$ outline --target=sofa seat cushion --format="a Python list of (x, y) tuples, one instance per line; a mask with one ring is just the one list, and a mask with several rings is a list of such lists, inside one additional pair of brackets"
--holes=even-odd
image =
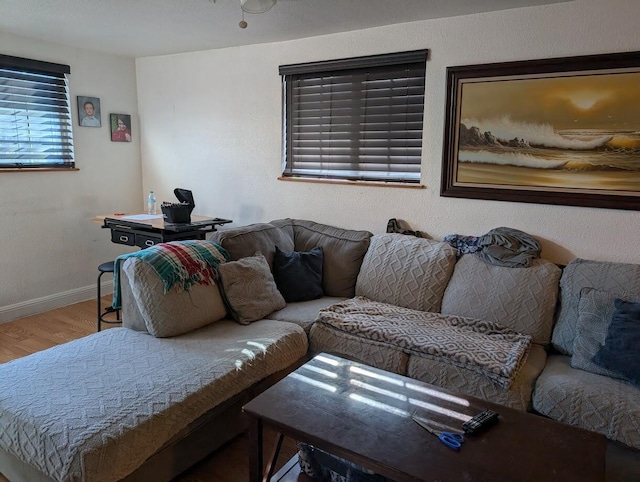
[(342, 301), (346, 298), (340, 297), (332, 297), (324, 296), (324, 297), (312, 300), (299, 302), (288, 303), (285, 308), (276, 311), (266, 316), (267, 319), (289, 322), (297, 324), (303, 328), (308, 335), (313, 324), (316, 320), (320, 310)]
[(373, 340), (367, 340), (355, 335), (338, 330), (328, 325), (316, 322), (311, 327), (309, 335), (309, 348), (312, 353), (327, 352), (366, 364), (373, 367), (406, 376), (409, 355), (403, 352), (401, 348)]
[(533, 394), (533, 407), (536, 411), (553, 419), (603, 434), (610, 439), (615, 440), (640, 450), (640, 389), (628, 383), (570, 367), (570, 356), (551, 355), (537, 381)]
[(365, 256), (356, 284), (356, 295), (366, 297), (373, 300), (415, 310), (439, 312), (443, 294), (451, 276), (456, 262), (456, 250), (446, 243), (399, 234), (389, 233), (372, 236), (370, 248)]
[(550, 342), (554, 313), (558, 292), (558, 282), (561, 272), (560, 268), (547, 260), (539, 259), (532, 260), (530, 268), (516, 268), (492, 265), (485, 262), (475, 254), (466, 254), (456, 264), (453, 274), (444, 294), (441, 312), (445, 314), (452, 314), (486, 320), (494, 321), (513, 330), (531, 335), (534, 343), (546, 344)]
[(616, 295), (620, 295), (626, 292), (633, 293), (640, 293), (640, 264), (604, 262), (580, 259), (575, 259), (564, 268), (560, 282), (560, 301), (556, 323), (553, 330), (552, 341), (554, 347), (558, 352), (568, 355), (573, 354), (573, 347), (579, 315), (579, 306), (581, 290), (585, 288), (591, 288)]
[(441, 362), (441, 361), (415, 355), (410, 356), (407, 368), (407, 376), (428, 383), (462, 394), (475, 397), (523, 411), (529, 411), (531, 407), (532, 392), (535, 381), (543, 369), (547, 356), (545, 351), (541, 346), (534, 344), (530, 347), (528, 355), (511, 386), (507, 389), (484, 376), (468, 369)]
[(0, 391), (0, 448), (54, 480), (104, 481), (121, 479), (133, 471), (177, 433), (209, 410), (273, 373), (286, 368), (305, 355), (308, 345), (304, 331), (294, 324), (268, 320), (243, 327), (230, 319), (221, 321), (175, 338), (157, 338), (125, 328), (110, 329), (0, 365), (0, 381), (13, 389)]

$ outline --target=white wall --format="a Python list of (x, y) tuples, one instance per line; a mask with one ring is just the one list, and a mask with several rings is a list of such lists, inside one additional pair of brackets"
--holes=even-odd
[[(172, 188), (183, 187), (194, 191), (197, 213), (232, 218), (235, 226), (285, 217), (304, 218), (339, 226), (383, 232), (388, 218), (397, 217), (440, 240), (447, 233), (482, 234), (497, 226), (510, 226), (530, 233), (543, 241), (543, 256), (559, 263), (577, 257), (640, 263), (638, 240), (640, 221), (638, 212), (618, 210), (445, 198), (439, 197), (444, 122), (446, 66), (640, 50), (639, 7), (637, 0), (579, 0), (562, 4), (411, 23), (288, 42), (207, 51), (137, 60), (138, 97), (142, 139), (143, 186), (158, 191), (160, 200), (173, 199)], [(421, 190), (287, 182), (275, 180), (281, 172), (281, 83), (278, 65), (417, 49), (428, 48), (426, 109), (423, 145), (422, 182), (428, 188)]]
[[(70, 65), (70, 91), (72, 99), (75, 162), (80, 171), (68, 172), (0, 172), (0, 322), (95, 297), (97, 268), (100, 263), (111, 260), (127, 248), (110, 243), (110, 232), (89, 221), (93, 216), (121, 211), (141, 211), (143, 203), (134, 59), (100, 54), (76, 48), (69, 48), (0, 32), (0, 53)], [(76, 95), (94, 96), (101, 98), (102, 128), (78, 127)], [(132, 113), (133, 143), (110, 142), (109, 113)]]

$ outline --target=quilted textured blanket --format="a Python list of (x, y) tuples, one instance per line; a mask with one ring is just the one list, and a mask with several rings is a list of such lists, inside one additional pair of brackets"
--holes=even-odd
[(493, 322), (465, 317), (413, 310), (373, 301), (363, 297), (357, 297), (333, 305), (320, 311), (317, 321), (338, 330), (383, 344), (398, 348), (408, 353), (439, 360), (480, 373), (506, 388), (511, 385), (520, 367), (524, 364), (531, 341), (531, 336), (512, 331)]
[(295, 324), (264, 319), (247, 327), (228, 320), (222, 320), (179, 337), (157, 338), (125, 328), (110, 329), (0, 365), (0, 386), (10, 388), (0, 390), (0, 448), (54, 480), (62, 482), (104, 482), (122, 479), (138, 467), (172, 437), (204, 413), (265, 377), (292, 364), (306, 353), (308, 346), (304, 330)]
[(187, 290), (196, 283), (205, 284), (212, 284), (215, 276), (214, 270), (221, 262), (230, 261), (230, 255), (223, 247), (214, 242), (205, 240), (185, 240), (158, 244), (139, 251), (122, 255), (115, 259), (113, 290), (113, 309), (121, 308), (119, 275), (121, 263), (128, 258), (135, 257), (140, 259), (150, 265), (162, 280), (165, 294), (176, 284), (181, 283), (182, 289)]

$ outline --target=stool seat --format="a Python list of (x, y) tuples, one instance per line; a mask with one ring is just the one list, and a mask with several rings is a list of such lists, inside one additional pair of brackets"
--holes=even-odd
[[(115, 267), (115, 261), (110, 261), (101, 264), (98, 266), (99, 274), (97, 280), (97, 308), (98, 314), (97, 327), (97, 331), (101, 331), (101, 324), (103, 323), (118, 324), (122, 322), (120, 318), (120, 310), (109, 306), (102, 310), (101, 301), (101, 277), (106, 273), (114, 273)], [(116, 320), (111, 320), (105, 319), (105, 315), (106, 315), (112, 313), (116, 313)]]
[(114, 261), (111, 261), (100, 264), (97, 269), (102, 273), (113, 273), (114, 271), (115, 262)]

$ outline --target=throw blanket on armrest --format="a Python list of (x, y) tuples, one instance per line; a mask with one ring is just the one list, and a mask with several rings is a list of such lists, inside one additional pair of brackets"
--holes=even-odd
[(323, 323), (335, 329), (383, 344), (401, 349), (407, 353), (438, 360), (482, 374), (505, 388), (509, 388), (526, 359), (531, 341), (531, 336), (512, 331), (494, 322), (459, 316), (413, 310), (370, 300), (364, 297), (357, 297), (333, 305), (320, 311), (316, 323)]
[(121, 308), (119, 275), (121, 262), (131, 257), (136, 257), (150, 265), (162, 280), (165, 294), (178, 283), (182, 289), (187, 290), (194, 284), (213, 284), (215, 277), (215, 270), (220, 263), (230, 260), (230, 255), (223, 247), (214, 242), (205, 240), (185, 240), (158, 244), (139, 251), (118, 256), (115, 261), (113, 287), (113, 309)]

